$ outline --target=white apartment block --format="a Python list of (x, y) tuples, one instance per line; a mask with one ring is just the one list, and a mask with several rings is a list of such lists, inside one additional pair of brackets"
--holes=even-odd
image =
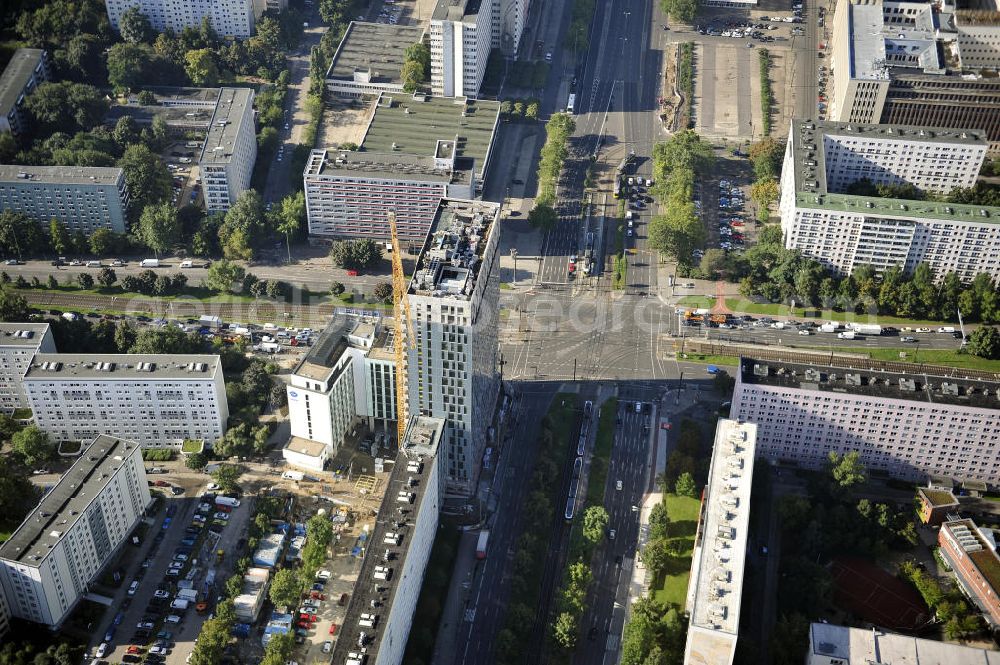
[(1000, 208), (845, 194), (850, 184), (866, 178), (875, 184), (910, 184), (924, 191), (939, 193), (973, 185), (989, 145), (981, 131), (793, 120), (782, 167), (779, 207), (786, 248), (799, 250), (840, 274), (850, 274), (858, 265), (870, 265), (879, 270), (895, 265), (910, 271), (923, 261), (931, 265), (939, 279), (952, 270), (966, 281), (982, 271), (1000, 279)]
[(732, 665), (737, 642), (749, 525), (749, 517), (757, 427), (753, 424), (720, 419), (717, 423), (708, 481), (703, 500), (704, 509), (698, 526), (698, 530), (685, 609), (690, 617), (684, 657), (684, 665)]
[(233, 204), (241, 193), (250, 187), (250, 182), (257, 155), (257, 146), (253, 108), (254, 91), (248, 88), (222, 88), (210, 124), (199, 161), (206, 207), (209, 212), (224, 212)]
[(79, 232), (89, 234), (100, 228), (106, 228), (118, 233), (126, 232), (126, 214), (130, 199), (122, 169), (114, 167), (0, 165), (0, 209), (7, 209), (23, 213), (43, 226), (46, 231), (51, 220), (56, 219), (72, 233)]
[(324, 460), (334, 456), (359, 418), (365, 421), (370, 430), (390, 431), (396, 422), (395, 373), (392, 320), (382, 320), (375, 311), (361, 315), (338, 313), (292, 373), (287, 389), (291, 439), (283, 454), (289, 463), (320, 471)]
[(22, 378), (35, 353), (56, 353), (56, 347), (48, 323), (0, 323), (0, 413), (11, 413), (17, 409), (28, 408), (28, 401), (23, 389)]
[(742, 357), (737, 373), (730, 417), (757, 425), (756, 456), (772, 461), (816, 469), (824, 467), (830, 452), (845, 453), (856, 450), (868, 470), (911, 481), (922, 481), (934, 473), (962, 480), (976, 480), (994, 484), (1000, 482), (1000, 382), (966, 379), (934, 374), (931, 367), (926, 374), (915, 375), (826, 365), (777, 364)]
[(89, 589), (89, 584), (99, 575), (140, 520), (151, 501), (139, 444), (101, 434), (95, 439), (0, 549), (0, 584), (12, 616), (57, 628)]
[(39, 85), (49, 79), (48, 59), (46, 51), (40, 49), (18, 48), (0, 76), (0, 132), (10, 132), (16, 135), (25, 131), (24, 118), (21, 111), (25, 99)]
[(442, 473), (441, 464), (442, 443), (445, 427), (443, 420), (422, 416), (411, 416), (395, 461), (369, 542), (333, 653), (330, 662), (361, 665), (401, 665), (424, 577), (439, 524)]
[(389, 238), (388, 212), (395, 212), (399, 239), (423, 243), (443, 197), (469, 199), (476, 196), (487, 175), (499, 118), (499, 102), (459, 98), (431, 97), (422, 94), (394, 96), (382, 92), (379, 97), (358, 150), (313, 150), (304, 170), (304, 186), (310, 236), (324, 238)]
[(34, 357), (23, 378), (23, 386), (37, 425), (55, 440), (89, 440), (102, 433), (138, 441), (145, 447), (180, 446), (184, 439), (204, 440), (209, 446), (220, 438), (226, 430), (229, 413), (220, 357), (212, 355), (80, 354), (39, 354)]
[(523, 35), (527, 17), (531, 4), (530, 0), (495, 0), (493, 4), (493, 14), (492, 47), (500, 49), (507, 56), (516, 58), (520, 48), (520, 42)]
[(120, 17), (128, 9), (136, 5), (149, 20), (153, 28), (159, 33), (169, 29), (178, 34), (186, 27), (200, 28), (204, 18), (208, 18), (213, 29), (222, 37), (248, 38), (254, 34), (257, 11), (263, 11), (259, 0), (106, 0), (108, 14), (112, 27), (118, 32)]
[(493, 21), (496, 15), (492, 5), (499, 0), (439, 0), (430, 20), (431, 84), (433, 94), (446, 97), (477, 97), (485, 73), (491, 47), (494, 41)]
[(808, 665), (899, 664), (905, 663), (929, 665), (955, 664), (1000, 665), (1000, 651), (961, 645), (888, 632), (876, 627), (859, 628), (834, 625), (824, 621), (810, 624), (808, 650), (804, 663)]
[(446, 420), (443, 467), (447, 492), (454, 497), (474, 495), (486, 447), (490, 444), (489, 430), (499, 390), (498, 370), (499, 258), (497, 251), (500, 233), (498, 204), (478, 201), (443, 200), (419, 259), (407, 295), (415, 339), (407, 343), (408, 412)]
[(1000, 2), (996, 0), (983, 0), (973, 3), (962, 3), (966, 7), (958, 8), (956, 0), (945, 0), (941, 3), (939, 23), (954, 31), (963, 68), (969, 70), (987, 69), (996, 70), (1000, 67)]

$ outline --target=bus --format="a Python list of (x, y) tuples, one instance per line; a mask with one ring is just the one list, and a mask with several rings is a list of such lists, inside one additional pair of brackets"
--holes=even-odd
[(570, 93), (568, 99), (567, 107), (566, 108), (566, 112), (572, 114), (575, 112), (575, 94)]

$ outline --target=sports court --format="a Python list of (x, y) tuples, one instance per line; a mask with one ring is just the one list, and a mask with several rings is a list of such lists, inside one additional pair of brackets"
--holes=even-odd
[(875, 565), (863, 559), (846, 557), (834, 559), (831, 565), (831, 574), (834, 585), (834, 600), (839, 606), (878, 626), (892, 630), (911, 631), (922, 625), (929, 617), (929, 612), (918, 592), (908, 584)]

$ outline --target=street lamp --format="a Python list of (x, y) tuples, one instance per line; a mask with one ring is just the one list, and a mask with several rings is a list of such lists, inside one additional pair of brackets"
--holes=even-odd
[(512, 286), (516, 285), (517, 279), (516, 267), (516, 263), (518, 252), (516, 248), (510, 248), (510, 254), (513, 260), (514, 265), (513, 266), (513, 271)]

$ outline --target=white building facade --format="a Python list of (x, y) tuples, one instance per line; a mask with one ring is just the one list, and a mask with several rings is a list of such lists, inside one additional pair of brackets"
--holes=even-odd
[(0, 165), (0, 209), (20, 212), (42, 225), (47, 232), (50, 220), (55, 219), (72, 233), (81, 232), (88, 235), (101, 227), (120, 233), (126, 232), (126, 215), (130, 199), (122, 168), (109, 167)]
[(485, 451), (489, 443), (489, 429), (499, 390), (498, 359), (499, 257), (496, 251), (499, 239), (499, 205), (487, 202), (444, 200), (417, 264), (407, 295), (415, 339), (407, 344), (408, 410), (410, 414), (423, 414), (446, 420), (442, 462), (447, 492), (457, 497), (474, 494)]
[(35, 353), (56, 353), (56, 347), (48, 323), (0, 323), (0, 413), (10, 413), (18, 409), (28, 408), (28, 401), (23, 389), (22, 378)]
[(145, 447), (178, 447), (185, 439), (202, 440), (210, 445), (223, 436), (229, 416), (225, 385), (219, 356), (186, 355), (102, 354), (87, 355), (39, 353), (34, 357), (23, 378), (24, 390), (38, 426), (55, 440), (79, 441), (92, 439), (102, 433), (135, 439)]
[(0, 548), (0, 583), (12, 616), (56, 628), (61, 624), (82, 597), (88, 592), (90, 582), (98, 576), (139, 521), (151, 501), (139, 444), (103, 435), (96, 438), (24, 522)]
[(106, 0), (108, 15), (112, 26), (116, 31), (120, 30), (119, 24), (122, 14), (128, 9), (135, 6), (148, 18), (152, 27), (159, 33), (169, 29), (178, 34), (186, 27), (199, 28), (205, 18), (209, 19), (212, 27), (219, 35), (225, 37), (248, 38), (254, 34), (256, 13), (268, 8), (268, 3), (252, 0)]
[(212, 118), (199, 161), (206, 207), (209, 212), (224, 212), (235, 202), (241, 192), (248, 190), (257, 155), (257, 146), (253, 108), (254, 91), (248, 88), (222, 88)]
[(822, 468), (831, 453), (860, 452), (861, 462), (870, 470), (906, 480), (921, 481), (934, 474), (995, 484), (1000, 481), (1000, 402), (996, 397), (1000, 383), (929, 375), (914, 376), (881, 371), (869, 372), (840, 367), (776, 364), (743, 358), (737, 372), (730, 417), (757, 425), (757, 457), (814, 469)]
[[(434, 11), (430, 22), (431, 86), (434, 95), (448, 97), (477, 97), (485, 73), (491, 47), (494, 42), (494, 4), (498, 0), (440, 0)], [(497, 29), (497, 42), (501, 34)]]
[(840, 274), (849, 274), (859, 265), (870, 265), (879, 270), (898, 265), (908, 271), (926, 261), (939, 277), (954, 271), (966, 282), (982, 271), (1000, 279), (1000, 208), (922, 200), (897, 199), (846, 193), (850, 185), (866, 178), (874, 185), (911, 185), (923, 191), (939, 194), (974, 184), (989, 145), (982, 133), (973, 131), (794, 120), (783, 160), (779, 206), (785, 247), (799, 250)]
[(300, 364), (292, 376), (287, 391), (291, 432), (293, 436), (321, 443), (328, 447), (331, 455), (336, 453), (355, 417), (356, 411), (354, 388), (355, 380), (352, 354), (343, 352), (332, 363), (332, 367), (324, 367), (322, 372), (314, 372)]

